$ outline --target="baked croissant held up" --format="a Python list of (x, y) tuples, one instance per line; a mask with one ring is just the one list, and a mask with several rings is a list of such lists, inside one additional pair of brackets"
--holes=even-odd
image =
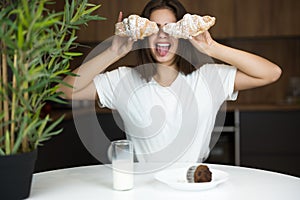
[(188, 39), (192, 37), (192, 36), (196, 36), (206, 31), (212, 26), (215, 24), (215, 17), (205, 16), (202, 17), (197, 15), (185, 14), (183, 18), (182, 19), (175, 23), (170, 23), (166, 24), (163, 28), (163, 31), (176, 38), (181, 38)]
[(117, 35), (123, 37), (129, 37), (133, 39), (135, 41), (139, 39), (143, 39), (146, 37), (156, 33), (160, 30), (159, 29), (156, 23), (151, 21), (146, 18), (141, 17), (137, 15), (131, 15), (127, 18), (124, 18), (122, 22), (119, 22), (115, 24), (115, 35)]

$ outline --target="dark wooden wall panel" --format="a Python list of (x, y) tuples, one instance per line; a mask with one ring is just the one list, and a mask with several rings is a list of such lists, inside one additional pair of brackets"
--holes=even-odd
[(216, 23), (210, 30), (211, 34), (215, 37), (222, 38), (229, 37), (233, 37), (234, 35), (234, 0), (200, 0), (195, 1), (185, 0), (186, 1), (181, 1), (184, 5), (186, 7), (187, 11), (194, 14), (198, 14), (202, 16), (204, 15), (208, 15), (216, 17)]
[[(298, 19), (300, 19), (300, 1), (296, 0), (220, 0), (199, 0), (195, 1), (187, 0), (181, 0), (182, 4), (186, 7), (187, 11), (191, 13), (203, 15), (211, 15), (217, 18), (216, 24), (211, 30), (212, 35), (217, 38), (246, 37), (269, 36), (296, 36), (300, 35), (300, 28)], [(103, 6), (96, 12), (101, 16), (107, 17), (107, 21), (95, 22), (90, 22), (88, 28), (82, 28), (79, 32), (79, 40), (86, 42), (98, 41), (102, 41), (113, 35), (114, 29), (114, 25), (117, 19), (119, 11), (123, 11), (124, 15), (127, 16), (131, 14), (140, 14), (148, 1), (149, 0), (91, 0), (89, 1), (95, 4), (100, 4)], [(59, 1), (56, 1), (58, 5), (63, 4)]]
[(245, 0), (241, 1), (239, 0), (235, 0), (235, 36), (241, 37), (248, 36), (275, 36), (300, 35), (299, 17), (300, 19), (300, 1), (296, 0)]
[(300, 47), (300, 37), (295, 38), (250, 38), (238, 39), (224, 40), (223, 43), (233, 47), (248, 51), (262, 56), (272, 61), (281, 67), (283, 71), (281, 78), (276, 83), (263, 87), (240, 92), (240, 94), (237, 103), (270, 103), (275, 104), (279, 103), (284, 103), (287, 94), (289, 79), (293, 76), (300, 76), (300, 61), (299, 57)]

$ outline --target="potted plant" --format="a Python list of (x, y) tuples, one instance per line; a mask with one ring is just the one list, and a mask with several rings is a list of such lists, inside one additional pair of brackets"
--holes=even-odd
[[(28, 197), (30, 192), (31, 180), (36, 156), (37, 148), (43, 141), (47, 140), (52, 136), (58, 134), (61, 130), (53, 129), (62, 121), (63, 116), (53, 121), (49, 115), (43, 116), (42, 109), (47, 101), (52, 101), (63, 103), (59, 97), (61, 94), (57, 92), (57, 84), (62, 82), (61, 76), (70, 74), (69, 61), (75, 56), (80, 56), (81, 54), (71, 50), (79, 45), (76, 41), (76, 32), (81, 26), (92, 20), (100, 20), (105, 19), (91, 13), (98, 9), (100, 5), (89, 4), (86, 0), (66, 0), (63, 11), (50, 10), (48, 4), (55, 3), (48, 0), (5, 0), (0, 2), (0, 36), (1, 40), (0, 77), (1, 81), (0, 88), (0, 177), (1, 199), (19, 199)], [(21, 161), (26, 163), (19, 163)]]

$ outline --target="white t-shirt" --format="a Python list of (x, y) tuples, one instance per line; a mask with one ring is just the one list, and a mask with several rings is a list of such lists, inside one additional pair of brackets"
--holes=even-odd
[(112, 71), (97, 75), (94, 79), (94, 83), (102, 106), (117, 110), (123, 121), (125, 128), (126, 137), (133, 142), (136, 155), (139, 162), (170, 162), (174, 161), (183, 162), (200, 162), (209, 155), (209, 144), (217, 113), (221, 105), (227, 100), (235, 100), (238, 92), (234, 92), (234, 83), (236, 72), (236, 68), (228, 65), (218, 64), (206, 64), (187, 76), (180, 72), (174, 82), (169, 87), (163, 87), (152, 78), (149, 82), (142, 78), (140, 74), (134, 68), (122, 67)]

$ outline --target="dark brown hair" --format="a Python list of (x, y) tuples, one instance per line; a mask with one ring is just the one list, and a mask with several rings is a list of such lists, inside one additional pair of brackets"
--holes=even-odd
[[(195, 49), (192, 45), (188, 40), (179, 39), (179, 43), (174, 62), (176, 64), (178, 72), (182, 72), (187, 75), (192, 72), (196, 69), (192, 63), (192, 59), (195, 55)], [(172, 11), (175, 16), (177, 21), (183, 18), (183, 17), (187, 12), (183, 5), (177, 0), (151, 0), (147, 4), (142, 12), (141, 16), (149, 19), (152, 12), (159, 9), (168, 9)], [(148, 44), (148, 40), (147, 39), (139, 41), (138, 60), (139, 65), (149, 64), (154, 66), (156, 62), (152, 55)]]

